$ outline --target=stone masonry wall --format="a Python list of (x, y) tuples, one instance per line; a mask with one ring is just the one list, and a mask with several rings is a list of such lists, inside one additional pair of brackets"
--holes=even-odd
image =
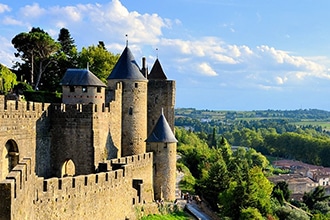
[(146, 152), (146, 146), (145, 141), (147, 137), (147, 81), (141, 81), (123, 80), (122, 120), (122, 156), (136, 155)]
[(174, 119), (175, 115), (174, 111), (175, 105), (175, 92), (176, 90), (175, 85), (175, 81), (163, 80), (149, 80), (148, 85), (148, 136), (151, 132), (160, 116), (163, 108), (164, 115), (167, 121), (173, 132), (174, 130)]
[(87, 105), (66, 105), (60, 104), (58, 105), (52, 105), (51, 113), (51, 151), (52, 159), (51, 157), (52, 170), (53, 172), (51, 176), (61, 177), (63, 164), (68, 160), (72, 160), (75, 166), (75, 175), (94, 173), (95, 171), (93, 141), (93, 131), (92, 126), (94, 106), (93, 104)]
[[(139, 155), (105, 162), (110, 168), (121, 162), (127, 162), (114, 170), (93, 174), (70, 177), (45, 179), (34, 175), (31, 169), (30, 159), (27, 158), (10, 173), (5, 180), (0, 181), (0, 220), (6, 219), (75, 219), (111, 219), (122, 220), (129, 219), (133, 220), (137, 218), (136, 208), (146, 203), (150, 202), (148, 195), (152, 195), (152, 187), (148, 188), (149, 183), (149, 178), (143, 179), (143, 178), (152, 176), (152, 154)], [(137, 179), (142, 178), (143, 182), (141, 186), (143, 200), (139, 201), (136, 188), (134, 185)]]
[(154, 161), (154, 165), (153, 170), (155, 199), (157, 200), (174, 201), (176, 197), (175, 192), (176, 186), (175, 188), (176, 182), (176, 153), (177, 143), (148, 143), (147, 147), (147, 151), (153, 152)]
[(32, 169), (41, 176), (50, 170), (49, 164), (50, 146), (49, 127), (50, 127), (48, 115), (48, 110), (49, 104), (35, 103), (10, 101), (6, 101), (4, 96), (0, 96), (0, 147), (0, 172), (0, 180), (4, 179), (9, 171), (8, 166), (9, 160), (8, 150), (6, 146), (9, 143), (17, 148), (18, 161), (24, 157), (34, 158), (31, 161)]

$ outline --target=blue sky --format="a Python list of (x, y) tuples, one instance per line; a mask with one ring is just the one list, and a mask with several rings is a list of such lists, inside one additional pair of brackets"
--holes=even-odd
[(287, 110), (316, 108), (330, 111), (330, 17), (330, 0), (292, 0), (263, 1), (257, 0), (242, 1), (236, 0), (171, 0), (163, 1), (141, 0), (137, 1), (127, 0), (101, 0), (94, 2), (88, 0), (52, 1), (47, 0), (25, 1), (2, 0), (0, 4), (0, 63), (11, 67), (15, 51), (10, 40), (18, 33), (27, 32), (33, 27), (40, 27), (56, 39), (61, 28), (65, 27), (69, 30), (79, 49), (97, 44), (103, 40), (109, 52), (120, 53), (124, 50), (127, 33), (130, 48), (139, 64), (143, 55), (146, 59), (150, 70), (157, 55), (168, 78), (176, 81), (176, 108), (185, 107), (216, 110), (259, 110), (270, 109)]

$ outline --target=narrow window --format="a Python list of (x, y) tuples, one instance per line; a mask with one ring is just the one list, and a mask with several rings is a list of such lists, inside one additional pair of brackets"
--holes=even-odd
[(129, 109), (129, 115), (132, 115), (133, 113), (133, 108), (131, 106)]
[(70, 86), (70, 92), (75, 92), (75, 87), (74, 86)]
[(97, 93), (101, 93), (101, 87), (97, 87)]
[(82, 88), (82, 92), (85, 93), (87, 92), (87, 86), (83, 86)]
[(135, 83), (135, 88), (138, 88), (138, 83)]

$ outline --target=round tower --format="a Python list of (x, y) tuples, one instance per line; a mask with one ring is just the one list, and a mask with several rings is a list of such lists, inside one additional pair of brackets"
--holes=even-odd
[(142, 74), (129, 48), (126, 47), (120, 57), (113, 70), (107, 79), (109, 90), (115, 90), (118, 82), (122, 82), (122, 156), (126, 156), (140, 154), (146, 152), (146, 147), (145, 140), (147, 136), (147, 79)]
[(147, 144), (147, 152), (153, 152), (153, 164), (154, 191), (156, 200), (163, 199), (167, 201), (173, 201), (176, 197), (175, 193), (176, 189), (176, 155), (177, 141), (163, 113), (163, 111), (152, 131), (146, 140)]

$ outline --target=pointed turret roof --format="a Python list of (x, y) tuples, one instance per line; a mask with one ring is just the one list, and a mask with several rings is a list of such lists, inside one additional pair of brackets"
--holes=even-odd
[(142, 74), (139, 67), (134, 58), (129, 48), (128, 49), (127, 45), (120, 57), (114, 68), (111, 73), (108, 77), (107, 79), (129, 79), (142, 80), (146, 80), (146, 79)]
[(149, 76), (148, 74), (148, 79), (157, 79), (166, 80), (167, 78), (158, 59), (159, 58), (157, 58), (151, 70)]
[(105, 87), (107, 86), (90, 71), (87, 69), (67, 69), (64, 76), (60, 82), (60, 85), (67, 86), (100, 86)]
[(155, 142), (170, 143), (174, 143), (178, 142), (169, 125), (165, 117), (162, 111), (162, 113), (157, 122), (151, 133), (147, 139), (146, 142)]

